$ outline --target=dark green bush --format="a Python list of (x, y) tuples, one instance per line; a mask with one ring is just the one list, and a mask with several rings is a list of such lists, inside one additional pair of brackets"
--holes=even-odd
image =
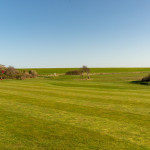
[(66, 75), (80, 75), (81, 73), (81, 71), (79, 70), (72, 70), (74, 71), (70, 71), (66, 72)]
[(147, 76), (142, 78), (141, 81), (142, 82), (150, 82), (150, 74)]

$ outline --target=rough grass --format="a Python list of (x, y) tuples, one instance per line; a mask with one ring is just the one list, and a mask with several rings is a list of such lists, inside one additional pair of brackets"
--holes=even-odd
[(6, 80), (0, 81), (0, 149), (23, 150), (48, 150), (46, 149), (55, 150), (146, 150), (150, 149), (150, 86), (146, 85), (136, 84), (132, 82), (141, 78), (147, 74), (145, 73), (132, 73), (125, 71), (127, 73), (115, 74), (95, 75), (91, 76), (92, 80), (77, 80), (80, 76), (63, 76), (32, 79), (22, 81), (20, 80)]
[[(121, 72), (150, 72), (150, 68), (90, 68), (92, 74), (93, 73), (112, 73), (116, 72), (114, 73)], [(66, 73), (66, 72), (79, 69), (80, 68), (30, 68), (28, 69), (18, 69), (21, 70), (34, 70), (38, 72), (38, 74), (43, 75), (47, 74), (62, 73)]]

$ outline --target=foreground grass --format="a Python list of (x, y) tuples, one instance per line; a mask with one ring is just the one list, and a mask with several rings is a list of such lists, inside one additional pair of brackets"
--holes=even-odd
[(80, 78), (76, 76), (64, 76), (41, 78), (21, 81), (17, 80), (4, 80), (0, 82), (0, 149), (23, 150), (44, 150), (48, 149), (53, 150), (100, 150), (146, 150), (150, 149), (150, 86), (148, 86), (137, 84), (133, 84), (131, 81), (139, 79), (147, 73), (133, 73), (127, 72), (125, 73), (117, 74), (95, 75), (91, 76), (92, 80), (77, 80)]

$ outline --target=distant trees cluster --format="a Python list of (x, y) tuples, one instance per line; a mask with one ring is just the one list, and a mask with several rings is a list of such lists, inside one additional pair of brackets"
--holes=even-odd
[(7, 67), (3, 66), (5, 65), (0, 65), (0, 76), (1, 80), (4, 79), (16, 79), (23, 80), (27, 78), (34, 78), (38, 76), (37, 72), (33, 70), (25, 71), (20, 71), (11, 66)]
[(90, 69), (86, 66), (82, 66), (80, 69), (76, 70), (74, 70), (66, 72), (66, 75), (80, 75), (83, 79), (83, 75), (86, 73), (88, 79), (90, 79), (89, 72), (90, 74)]

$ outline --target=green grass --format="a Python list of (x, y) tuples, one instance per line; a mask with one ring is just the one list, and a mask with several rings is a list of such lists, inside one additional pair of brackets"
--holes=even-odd
[[(65, 76), (51, 77), (23, 80), (6, 80), (0, 81), (0, 149), (5, 150), (150, 150), (150, 86), (132, 83), (132, 81), (139, 79), (147, 74), (148, 69), (143, 70), (139, 69), (126, 70), (120, 68), (118, 71), (123, 73), (112, 74), (110, 69), (106, 69), (110, 74), (98, 75), (92, 75), (90, 80), (79, 80), (80, 76)], [(43, 74), (47, 74), (43, 70)]]
[[(91, 73), (112, 73), (117, 72), (115, 73), (120, 72), (150, 72), (150, 68), (91, 68)], [(78, 69), (80, 68), (30, 68), (28, 69), (18, 69), (21, 70), (35, 70), (39, 73), (38, 74), (42, 75), (47, 74), (62, 73), (67, 73), (65, 72)]]

